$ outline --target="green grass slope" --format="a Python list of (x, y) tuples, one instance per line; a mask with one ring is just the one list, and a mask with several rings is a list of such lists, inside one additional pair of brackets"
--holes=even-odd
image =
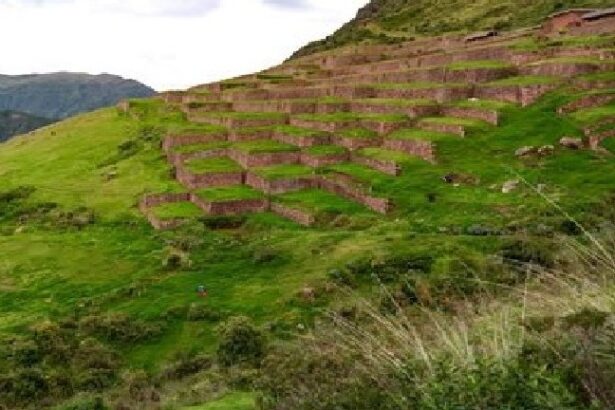
[(296, 52), (292, 57), (298, 57), (336, 48), (345, 45), (365, 42), (384, 43), (393, 43), (421, 36), (437, 35), (450, 32), (473, 32), (492, 29), (503, 30), (533, 26), (541, 23), (547, 15), (564, 9), (576, 7), (611, 7), (613, 2), (605, 0), (567, 0), (563, 1), (549, 0), (532, 1), (522, 0), (506, 0), (502, 1), (488, 0), (471, 1), (463, 0), (447, 0), (435, 2), (428, 0), (372, 0), (359, 11), (356, 17), (333, 34), (324, 39), (309, 44)]
[[(0, 254), (5, 256), (0, 265), (0, 339), (29, 338), (32, 327), (51, 322), (67, 324), (63, 330), (82, 343), (92, 337), (117, 353), (120, 362), (107, 379), (96, 379), (103, 389), (118, 384), (120, 368), (145, 369), (155, 375), (181, 354), (214, 354), (219, 340), (218, 325), (229, 317), (244, 315), (264, 329), (269, 340), (283, 339), (310, 326), (336, 296), (322, 284), (338, 269), (357, 259), (399, 257), (418, 266), (407, 274), (424, 276), (435, 283), (457, 272), (449, 266), (451, 255), (480, 264), (507, 246), (516, 231), (540, 236), (547, 232), (568, 232), (567, 220), (526, 186), (509, 195), (501, 192), (502, 183), (523, 176), (582, 222), (594, 223), (611, 218), (606, 200), (615, 192), (615, 160), (601, 153), (558, 149), (549, 157), (524, 160), (514, 157), (515, 150), (524, 145), (555, 145), (562, 136), (580, 136), (588, 113), (578, 118), (561, 118), (554, 109), (573, 97), (571, 90), (559, 89), (529, 108), (505, 107), (501, 127), (478, 128), (464, 139), (443, 135), (438, 137), (438, 164), (404, 158), (402, 176), (395, 178), (353, 163), (330, 166), (330, 170), (343, 171), (370, 186), (374, 195), (391, 198), (396, 206), (392, 216), (378, 216), (360, 206), (316, 193), (286, 195), (281, 201), (327, 212), (327, 216), (315, 228), (304, 228), (269, 213), (219, 220), (194, 221), (181, 230), (155, 233), (135, 207), (141, 195), (148, 192), (178, 192), (182, 189), (172, 176), (159, 142), (166, 131), (191, 128), (180, 113), (156, 100), (141, 101), (131, 116), (110, 108), (74, 118), (0, 145)], [(35, 368), (50, 376), (65, 364), (33, 359)], [(299, 295), (305, 286), (320, 289), (317, 301), (309, 304)], [(78, 353), (69, 362), (71, 377), (82, 378)], [(208, 286), (209, 298), (200, 298), (195, 290), (200, 283)], [(10, 376), (21, 370), (9, 369), (15, 362), (6, 360), (0, 366)], [(453, 173), (459, 177), (455, 185), (442, 182), (442, 176)], [(358, 292), (372, 293), (369, 278)], [(59, 399), (67, 393), (41, 390)], [(71, 392), (88, 390), (77, 383)]]

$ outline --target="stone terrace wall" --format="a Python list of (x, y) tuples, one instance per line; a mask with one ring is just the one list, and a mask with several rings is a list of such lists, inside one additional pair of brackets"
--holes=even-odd
[(245, 168), (258, 167), (263, 167), (281, 164), (298, 164), (300, 161), (300, 152), (286, 152), (264, 153), (248, 153), (233, 149), (229, 149), (228, 154), (230, 158)]
[(190, 199), (190, 193), (164, 193), (162, 194), (150, 194), (143, 196), (139, 204), (139, 207), (148, 208), (159, 206), (165, 204), (175, 203), (189, 201)]
[(287, 219), (292, 220), (301, 225), (306, 226), (310, 226), (314, 225), (315, 221), (315, 217), (311, 214), (302, 210), (288, 207), (280, 203), (271, 203), (271, 211)]
[(572, 77), (594, 73), (600, 70), (600, 68), (594, 64), (586, 63), (564, 63), (555, 62), (551, 63), (546, 63), (535, 65), (526, 66), (521, 68), (520, 71), (522, 75), (550, 76), (559, 77)]
[(233, 105), (233, 109), (238, 112), (278, 112), (290, 114), (312, 114), (316, 112), (316, 103), (285, 101), (277, 101), (273, 100), (271, 101), (249, 101), (235, 102)]
[(177, 167), (181, 167), (186, 161), (196, 159), (200, 159), (221, 157), (229, 155), (227, 149), (211, 149), (213, 150), (202, 151), (187, 153), (178, 153), (170, 151), (167, 154), (167, 159), (173, 166)]
[(361, 189), (357, 187), (345, 177), (340, 178), (336, 176), (329, 176), (327, 177), (320, 177), (318, 184), (319, 188), (320, 188), (336, 195), (342, 196), (348, 199), (358, 202), (379, 213), (386, 214), (390, 209), (390, 201), (387, 199), (373, 197), (367, 194)]
[(198, 106), (198, 107), (193, 106), (189, 106), (196, 103), (184, 103), (182, 106), (182, 111), (188, 114), (192, 113), (215, 112), (224, 112), (232, 110), (232, 104), (227, 102), (209, 102)]
[(272, 180), (268, 180), (253, 172), (248, 172), (246, 176), (246, 184), (269, 195), (276, 195), (301, 190), (315, 188), (319, 187), (316, 177), (307, 177), (291, 178)]
[(430, 162), (435, 162), (436, 154), (435, 144), (430, 141), (414, 139), (405, 140), (385, 139), (383, 146), (386, 149), (403, 152), (407, 154), (419, 157)]
[(349, 160), (349, 154), (347, 153), (333, 155), (321, 156), (316, 156), (305, 153), (301, 153), (301, 163), (308, 166), (315, 168), (332, 165), (344, 162)]
[(333, 144), (347, 149), (353, 151), (363, 148), (371, 147), (375, 147), (381, 145), (381, 138), (356, 138), (346, 137), (338, 135), (333, 135), (332, 140)]
[(517, 69), (509, 68), (490, 69), (484, 68), (475, 68), (471, 69), (447, 70), (445, 82), (462, 83), (483, 83), (497, 80), (513, 76), (517, 73)]
[(190, 135), (172, 134), (168, 134), (164, 139), (162, 148), (165, 152), (169, 152), (171, 149), (179, 146), (197, 144), (206, 143), (222, 141), (226, 141), (228, 137), (224, 134), (206, 135)]
[(443, 114), (450, 117), (463, 118), (481, 120), (497, 126), (499, 122), (499, 113), (495, 110), (472, 108), (448, 107), (442, 110)]
[(377, 90), (377, 98), (402, 99), (428, 99), (437, 101), (439, 103), (444, 103), (456, 100), (465, 99), (472, 97), (474, 91), (473, 87), (450, 87), (442, 86), (444, 87), (411, 89), (381, 89)]
[(227, 140), (230, 142), (242, 142), (259, 140), (266, 139), (271, 139), (273, 135), (273, 131), (270, 129), (265, 129), (254, 131), (253, 129), (249, 132), (244, 132), (240, 129), (236, 130), (231, 130)]
[(345, 129), (358, 127), (360, 125), (358, 121), (331, 122), (314, 121), (304, 120), (300, 118), (290, 118), (290, 124), (297, 127), (306, 128), (315, 130), (319, 131), (333, 133)]
[(144, 215), (150, 224), (157, 230), (163, 230), (176, 228), (185, 222), (182, 218), (164, 220), (159, 218), (152, 212), (151, 208), (166, 204), (184, 202), (190, 201), (190, 193), (166, 193), (164, 194), (151, 194), (143, 196), (139, 203), (139, 209)]
[(531, 104), (543, 95), (556, 87), (556, 85), (550, 84), (540, 85), (520, 86), (516, 85), (506, 86), (484, 86), (476, 89), (476, 97), (480, 98), (520, 104), (524, 107)]
[(403, 114), (412, 118), (436, 115), (440, 113), (440, 109), (438, 105), (425, 105), (407, 106), (389, 105), (366, 102), (352, 102), (350, 106), (350, 111), (358, 113), (371, 114)]
[(244, 178), (244, 174), (242, 171), (234, 172), (207, 173), (201, 174), (193, 173), (183, 167), (177, 168), (176, 176), (177, 180), (189, 189), (196, 189), (214, 187), (237, 185), (243, 184)]
[(576, 100), (569, 103), (563, 106), (558, 109), (558, 113), (561, 114), (570, 113), (578, 110), (587, 108), (596, 107), (607, 104), (615, 99), (615, 94), (609, 94), (607, 95), (588, 95)]
[(269, 203), (267, 199), (256, 199), (238, 200), (214, 202), (206, 200), (194, 194), (191, 197), (191, 201), (202, 209), (208, 214), (214, 216), (225, 216), (238, 215), (248, 213), (258, 213), (267, 211), (269, 207)]
[(465, 127), (462, 125), (454, 124), (450, 124), (436, 123), (422, 121), (418, 123), (418, 127), (424, 130), (442, 133), (448, 133), (457, 135), (461, 137), (465, 137), (466, 133)]
[(403, 170), (401, 168), (396, 162), (392, 161), (379, 160), (361, 155), (353, 154), (351, 156), (351, 160), (356, 163), (363, 165), (381, 172), (390, 175), (395, 176), (399, 176)]
[(311, 147), (317, 145), (326, 145), (330, 143), (330, 135), (306, 136), (294, 136), (285, 134), (282, 132), (275, 132), (273, 135), (273, 139), (283, 143), (294, 145), (302, 148)]

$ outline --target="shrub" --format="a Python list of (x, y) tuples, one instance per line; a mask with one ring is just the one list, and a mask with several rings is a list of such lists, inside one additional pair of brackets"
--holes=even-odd
[(206, 355), (191, 353), (185, 353), (178, 355), (175, 361), (167, 365), (161, 373), (161, 378), (168, 380), (178, 380), (198, 373), (204, 370), (209, 369), (212, 365), (212, 358)]
[(215, 322), (219, 321), (222, 317), (222, 313), (208, 306), (207, 306), (194, 303), (190, 305), (187, 314), (187, 320), (192, 321), (204, 321)]
[(263, 333), (252, 324), (249, 319), (242, 317), (235, 317), (223, 324), (220, 330), (220, 341), (217, 353), (219, 363), (226, 367), (242, 363), (255, 365), (259, 363), (265, 352), (265, 339)]
[(107, 410), (108, 408), (106, 407), (102, 398), (98, 396), (85, 395), (81, 395), (67, 403), (59, 407), (58, 406), (58, 410)]
[(79, 327), (81, 331), (92, 336), (100, 337), (109, 342), (130, 343), (135, 343), (151, 339), (160, 335), (162, 331), (160, 327), (134, 319), (123, 313), (110, 313), (102, 315), (92, 315), (84, 317), (79, 323)]

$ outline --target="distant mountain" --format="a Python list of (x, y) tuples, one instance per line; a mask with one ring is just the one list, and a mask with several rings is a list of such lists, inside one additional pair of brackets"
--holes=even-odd
[(51, 119), (63, 119), (79, 113), (93, 110), (115, 104), (122, 99), (132, 97), (149, 97), (156, 93), (153, 89), (134, 80), (128, 80), (121, 77), (107, 74), (95, 75), (62, 72), (60, 73), (23, 75), (15, 76), (0, 75), (0, 110), (11, 110)]
[(53, 120), (35, 116), (25, 113), (13, 111), (0, 111), (0, 142), (2, 142), (14, 135), (22, 134), (49, 124), (53, 122)]

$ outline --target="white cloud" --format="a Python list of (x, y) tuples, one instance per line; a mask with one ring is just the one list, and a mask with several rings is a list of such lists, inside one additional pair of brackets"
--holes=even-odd
[(146, 0), (0, 0), (0, 36), (3, 40), (3, 57), (0, 61), (0, 73), (13, 74), (60, 71), (109, 72), (140, 80), (159, 89), (184, 88), (196, 84), (256, 71), (278, 63), (307, 42), (324, 37), (351, 18), (367, 0)]

